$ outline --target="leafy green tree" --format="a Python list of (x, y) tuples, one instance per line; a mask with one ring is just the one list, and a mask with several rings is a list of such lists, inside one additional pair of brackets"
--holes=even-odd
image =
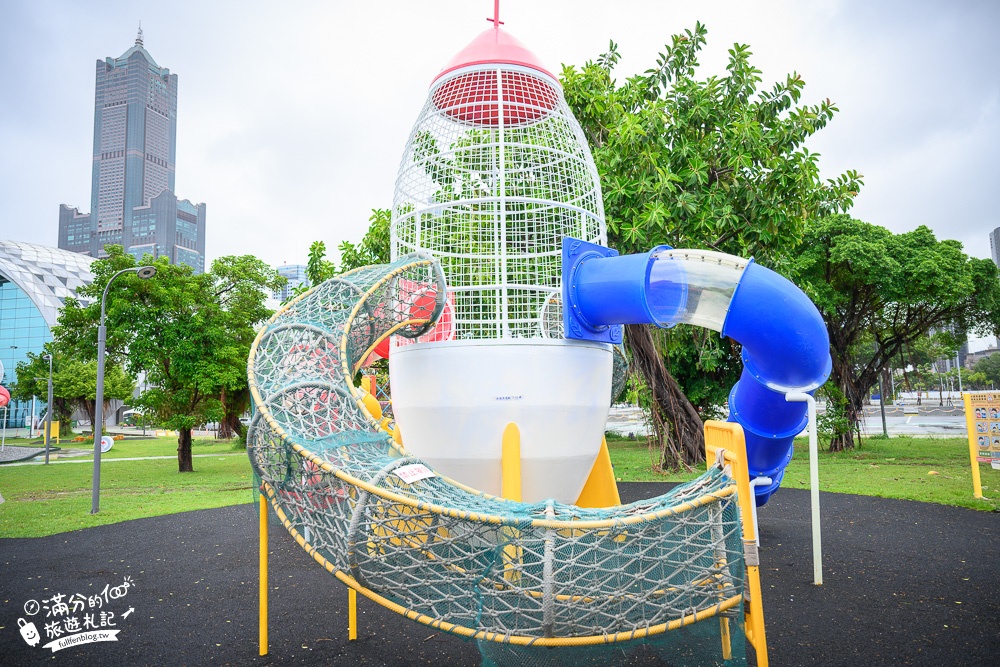
[(978, 361), (974, 366), (974, 370), (977, 375), (982, 374), (981, 382), (985, 385), (990, 383), (994, 386), (1000, 387), (1000, 354), (991, 354)]
[(326, 244), (322, 241), (314, 241), (311, 245), (309, 249), (306, 273), (311, 285), (318, 285), (336, 274), (336, 267), (334, 262), (325, 259), (326, 251)]
[[(808, 227), (803, 244), (789, 266), (793, 278), (808, 293), (822, 313), (830, 336), (833, 365), (831, 381), (846, 398), (846, 417), (852, 425), (858, 421), (866, 394), (877, 384), (878, 374), (905, 350), (914, 346), (932, 330), (972, 331), (984, 336), (1000, 331), (1000, 283), (996, 266), (989, 260), (967, 257), (956, 240), (937, 240), (931, 230), (923, 226), (904, 234), (894, 234), (887, 229), (837, 214), (823, 219)], [(830, 449), (836, 451), (854, 448), (853, 431), (849, 429), (831, 438)], [(871, 355), (854, 356), (867, 335), (875, 338)]]
[(322, 241), (315, 241), (310, 245), (306, 270), (309, 285), (295, 288), (290, 296), (289, 300), (306, 291), (310, 286), (319, 284), (340, 273), (364, 266), (388, 263), (390, 259), (390, 227), (391, 213), (389, 209), (373, 209), (369, 221), (369, 228), (359, 245), (345, 240), (338, 245), (341, 261), (341, 268), (337, 269), (335, 262), (326, 259), (326, 244)]
[[(794, 72), (768, 90), (759, 90), (760, 71), (751, 64), (749, 46), (737, 44), (730, 49), (726, 75), (698, 78), (699, 54), (706, 42), (707, 28), (700, 24), (673, 37), (651, 70), (618, 83), (612, 74), (620, 56), (613, 41), (608, 52), (580, 67), (564, 66), (561, 76), (565, 95), (590, 143), (602, 184), (610, 245), (623, 253), (644, 252), (659, 244), (708, 249), (755, 258), (779, 270), (812, 219), (848, 208), (863, 182), (853, 170), (826, 182), (820, 178), (818, 155), (805, 148), (805, 142), (830, 121), (838, 110), (828, 99), (814, 105), (799, 105), (805, 81)], [(713, 333), (705, 334), (684, 326), (656, 334), (645, 326), (628, 326), (626, 340), (634, 364), (652, 391), (654, 424), (662, 441), (661, 467), (703, 461), (704, 451), (702, 418), (722, 403), (740, 368), (737, 346)]]
[(306, 269), (308, 284), (294, 288), (288, 300), (306, 291), (310, 286), (319, 284), (336, 275), (363, 266), (390, 262), (390, 242), (389, 229), (391, 213), (388, 209), (373, 209), (370, 217), (368, 230), (360, 243), (356, 245), (348, 241), (342, 241), (338, 248), (341, 258), (341, 267), (339, 272), (334, 261), (326, 259), (326, 244), (322, 241), (315, 241), (310, 245)]
[[(154, 260), (158, 275), (144, 282), (126, 274), (116, 281), (107, 300), (108, 358), (123, 360), (126, 369), (133, 374), (145, 373), (146, 388), (139, 403), (154, 412), (163, 424), (178, 431), (178, 467), (181, 472), (193, 471), (191, 432), (195, 425), (214, 420), (237, 421), (248, 400), (239, 398), (246, 389), (246, 361), (256, 326), (271, 313), (263, 304), (267, 294), (280, 286), (281, 278), (262, 261), (249, 255), (216, 259), (208, 273), (193, 275), (190, 267), (170, 265), (165, 257)], [(93, 351), (100, 305), (96, 302), (83, 308), (77, 300), (68, 300), (54, 333), (57, 340), (73, 349)], [(117, 246), (106, 246), (109, 256), (94, 263), (95, 282), (79, 290), (80, 296), (98, 300), (111, 275), (121, 269), (137, 266), (133, 257)]]
[(978, 371), (970, 373), (966, 370), (963, 370), (963, 375), (962, 375), (966, 389), (983, 390), (989, 388), (991, 383), (986, 374)]
[[(95, 423), (97, 361), (84, 361), (59, 350), (56, 341), (45, 344), (45, 354), (52, 354), (54, 419), (62, 423), (62, 431), (68, 434), (72, 413), (78, 409), (85, 413), (90, 423)], [(11, 395), (20, 400), (30, 400), (34, 395), (46, 399), (49, 362), (40, 354), (28, 353), (25, 360), (18, 363), (16, 372), (21, 379)], [(106, 364), (105, 372), (104, 401), (106, 409), (112, 399), (129, 400), (134, 390), (134, 380), (127, 375), (119, 364)]]
[(364, 266), (388, 263), (391, 255), (390, 242), (390, 233), (391, 211), (387, 209), (372, 209), (372, 213), (369, 219), (369, 227), (360, 244), (356, 245), (348, 241), (343, 241), (338, 247), (341, 262), (340, 273)]

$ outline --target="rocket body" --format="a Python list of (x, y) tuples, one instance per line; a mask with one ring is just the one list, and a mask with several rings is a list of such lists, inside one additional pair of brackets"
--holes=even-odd
[(394, 339), (390, 362), (393, 408), (406, 448), (458, 482), (499, 495), (501, 436), (508, 422), (520, 427), (524, 501), (536, 501), (551, 497), (571, 504), (579, 496), (600, 446), (610, 401), (612, 354), (608, 344), (564, 340), (562, 328), (562, 238), (570, 236), (605, 245), (606, 231), (598, 176), (582, 130), (566, 104), (560, 86), (527, 49), (498, 27), (483, 32), (447, 65), (432, 84), (404, 151), (396, 181), (391, 232), (393, 258), (415, 251), (429, 251), (442, 263), (449, 289), (442, 326), (416, 342)]

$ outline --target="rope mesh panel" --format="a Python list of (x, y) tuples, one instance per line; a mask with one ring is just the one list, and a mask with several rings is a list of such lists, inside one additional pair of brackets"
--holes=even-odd
[(598, 174), (581, 127), (574, 117), (557, 82), (538, 71), (512, 65), (479, 64), (450, 73), (434, 83), (412, 129), (398, 171), (392, 212), (391, 247), (393, 257), (418, 250), (429, 251), (442, 262), (454, 303), (454, 336), (457, 340), (549, 337), (555, 316), (560, 318), (561, 243), (567, 235), (604, 245), (606, 230)]
[[(552, 501), (526, 505), (493, 497), (437, 475), (407, 483), (399, 470), (419, 461), (394, 444), (366, 410), (352, 379), (360, 362), (389, 332), (415, 338), (427, 332), (444, 307), (445, 286), (439, 263), (418, 253), (386, 265), (354, 271), (315, 287), (280, 311), (258, 334), (247, 365), (256, 410), (248, 432), (249, 458), (291, 533), (329, 570), (350, 577), (360, 589), (422, 621), (482, 642), (486, 664), (554, 664), (551, 643), (615, 644), (615, 651), (647, 650), (668, 638), (673, 651), (679, 637), (693, 636), (691, 630), (674, 631), (698, 615), (712, 617), (698, 624), (714, 626), (715, 653), (719, 653), (719, 618), (740, 617), (744, 572), (735, 486), (725, 471), (718, 468), (659, 497), (607, 509), (585, 509)], [(560, 653), (580, 665), (580, 649)], [(511, 644), (500, 650), (489, 646), (496, 642)]]

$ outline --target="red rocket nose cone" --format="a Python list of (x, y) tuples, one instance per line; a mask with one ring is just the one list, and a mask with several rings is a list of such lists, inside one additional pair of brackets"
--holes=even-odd
[(519, 65), (538, 70), (554, 80), (556, 79), (541, 63), (535, 55), (513, 36), (498, 28), (490, 28), (483, 32), (451, 59), (434, 79), (436, 81), (453, 70), (477, 64), (508, 64)]
[[(503, 71), (498, 84), (497, 68), (483, 68), (455, 76), (438, 87), (433, 94), (434, 104), (452, 118), (464, 123), (483, 126), (498, 126), (502, 114), (505, 125), (519, 125), (537, 120), (553, 109), (558, 102), (559, 94), (552, 83), (556, 79), (541, 64), (537, 57), (516, 39), (500, 29), (492, 28), (483, 32), (453, 58), (435, 78), (436, 82), (456, 70), (467, 67), (491, 65), (514, 65), (535, 70), (545, 77), (518, 70), (499, 68)], [(502, 105), (498, 103), (501, 86), (503, 91)]]

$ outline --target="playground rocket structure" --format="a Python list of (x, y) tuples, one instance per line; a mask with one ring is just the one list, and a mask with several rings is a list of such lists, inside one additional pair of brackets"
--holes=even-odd
[(777, 488), (792, 453), (792, 439), (807, 425), (806, 404), (787, 402), (786, 393), (811, 393), (824, 382), (831, 369), (827, 331), (815, 306), (793, 283), (752, 261), (711, 251), (656, 248), (649, 253), (622, 257), (606, 246), (606, 230), (598, 175), (581, 129), (567, 106), (559, 84), (530, 51), (503, 30), (495, 14), (492, 25), (455, 56), (435, 78), (405, 148), (396, 183), (391, 226), (392, 258), (424, 250), (440, 261), (449, 287), (445, 301), (436, 328), (416, 341), (394, 337), (389, 362), (394, 414), (407, 450), (432, 464), (438, 471), (474, 489), (500, 496), (502, 433), (511, 422), (520, 430), (521, 499), (530, 503), (548, 498), (576, 503), (599, 454), (611, 399), (612, 345), (622, 342), (622, 325), (646, 323), (664, 327), (685, 323), (718, 331), (743, 345), (744, 373), (729, 395), (730, 419), (743, 425), (757, 502), (762, 505)]
[[(777, 487), (805, 418), (801, 395), (822, 384), (831, 367), (826, 330), (813, 304), (794, 284), (749, 260), (709, 251), (656, 248), (644, 254), (622, 256), (606, 246), (599, 180), (582, 131), (567, 107), (558, 83), (522, 45), (501, 30), (495, 13), (493, 28), (476, 37), (435, 79), (408, 142), (398, 174), (391, 229), (392, 263), (344, 272), (287, 303), (259, 332), (248, 357), (248, 381), (256, 410), (247, 433), (248, 454), (261, 484), (261, 571), (267, 573), (267, 502), (306, 552), (352, 590), (434, 629), (478, 640), (485, 663), (508, 665), (620, 661), (635, 646), (662, 635), (664, 656), (704, 655), (714, 665), (732, 657), (733, 634), (742, 632), (767, 665), (751, 495), (762, 505)], [(744, 373), (730, 394), (731, 424), (707, 423), (706, 438), (714, 462), (699, 479), (639, 503), (620, 505), (603, 436), (612, 391), (613, 345), (621, 343), (623, 324), (680, 324), (711, 328), (743, 344)], [(395, 429), (390, 429), (373, 397), (352, 379), (373, 352), (389, 356)], [(704, 633), (672, 632), (704, 620), (720, 634), (714, 649)], [(266, 579), (261, 582), (261, 652), (266, 653)], [(730, 618), (750, 596), (744, 624)]]
[(559, 83), (524, 46), (500, 28), (496, 21), (456, 55), (435, 78), (405, 148), (396, 183), (391, 233), (393, 259), (414, 251), (427, 250), (442, 263), (448, 285), (448, 298), (437, 329), (414, 344), (396, 337), (390, 358), (393, 410), (407, 449), (461, 483), (499, 496), (501, 440), (506, 424), (515, 423), (520, 430), (522, 491), (525, 502), (552, 497), (572, 503), (578, 498), (600, 448), (610, 403), (613, 353), (608, 343), (565, 340), (561, 329), (562, 239), (572, 235), (603, 246), (606, 233), (599, 178), (582, 131), (564, 100)]

